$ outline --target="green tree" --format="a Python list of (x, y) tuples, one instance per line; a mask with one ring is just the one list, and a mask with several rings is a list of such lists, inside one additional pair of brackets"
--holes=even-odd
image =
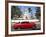
[(40, 11), (41, 13), (40, 8), (41, 7), (36, 7), (36, 14), (35, 14), (37, 19), (39, 19), (41, 15)]
[(11, 19), (15, 16), (13, 15), (18, 15), (16, 16), (20, 17), (22, 13), (20, 9), (20, 8), (17, 7), (19, 6), (12, 6), (11, 9)]

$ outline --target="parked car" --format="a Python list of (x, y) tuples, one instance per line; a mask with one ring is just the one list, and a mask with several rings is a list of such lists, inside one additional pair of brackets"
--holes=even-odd
[(36, 26), (35, 22), (17, 22), (19, 23), (15, 23), (13, 26), (14, 29), (19, 29), (17, 28), (24, 29), (30, 29), (28, 28), (35, 29), (36, 27)]

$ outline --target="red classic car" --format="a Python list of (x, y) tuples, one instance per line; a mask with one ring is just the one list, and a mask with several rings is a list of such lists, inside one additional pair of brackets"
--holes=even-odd
[(13, 26), (14, 29), (19, 29), (17, 28), (23, 29), (27, 29), (32, 28), (32, 29), (36, 28), (36, 24), (33, 22), (18, 22), (20, 23), (15, 23)]

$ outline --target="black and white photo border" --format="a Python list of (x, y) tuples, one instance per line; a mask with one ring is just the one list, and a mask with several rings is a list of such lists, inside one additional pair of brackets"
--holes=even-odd
[[(15, 34), (24, 34), (35, 33), (41, 33), (42, 32), (43, 34), (43, 5), (41, 4), (31, 4), (19, 3), (8, 3), (8, 33), (9, 35), (12, 34), (10, 35)], [(36, 6), (41, 8), (41, 29), (40, 30), (36, 30), (24, 31), (11, 31), (11, 10), (11, 6), (17, 6), (15, 5), (20, 6)], [(18, 21), (21, 21), (19, 20), (15, 20), (15, 21), (13, 19), (12, 23), (14, 21), (14, 22)], [(28, 19), (27, 21), (29, 21)]]

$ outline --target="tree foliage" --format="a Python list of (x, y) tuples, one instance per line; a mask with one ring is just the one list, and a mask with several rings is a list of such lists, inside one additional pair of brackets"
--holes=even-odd
[(33, 10), (30, 8), (28, 8), (29, 12), (31, 12)]
[(41, 13), (40, 8), (41, 7), (36, 7), (36, 14), (35, 14), (38, 20), (39, 19), (41, 15), (40, 11)]
[(16, 15), (17, 15), (19, 18), (22, 13), (20, 10), (21, 9), (17, 7), (19, 6), (12, 6), (11, 9), (11, 18), (13, 18), (15, 14)]

